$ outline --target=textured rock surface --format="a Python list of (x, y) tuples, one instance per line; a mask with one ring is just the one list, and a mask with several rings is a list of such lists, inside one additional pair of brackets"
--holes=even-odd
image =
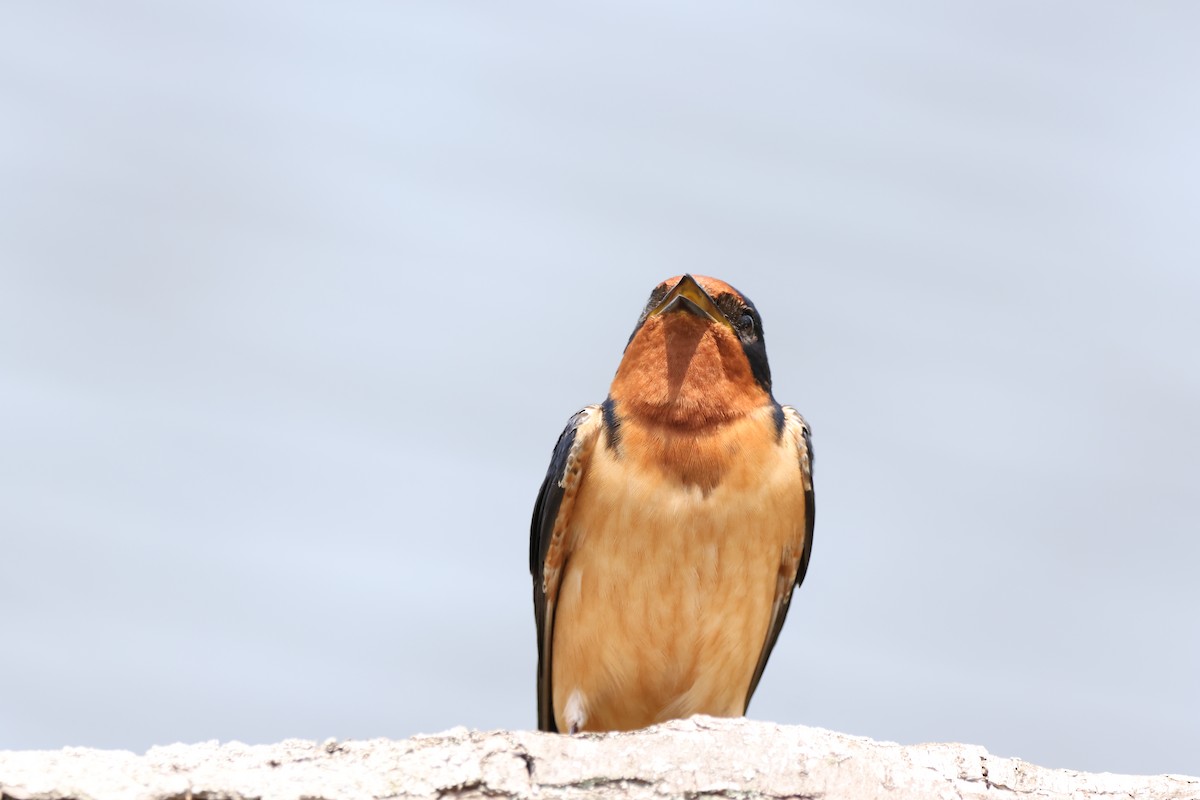
[(896, 745), (810, 728), (699, 717), (629, 734), (570, 737), (529, 732), (473, 732), (462, 729), (400, 741), (383, 740), (317, 743), (293, 740), (262, 746), (211, 743), (157, 747), (140, 756), (127, 752), (72, 748), (46, 752), (0, 752), (0, 792), (5, 800), (110, 799), (172, 800), (234, 798), (293, 800), (323, 798), (451, 797), (826, 798), (1200, 798), (1200, 778), (1177, 776), (1142, 777), (1043, 769), (1017, 760), (993, 757), (980, 747), (955, 744)]

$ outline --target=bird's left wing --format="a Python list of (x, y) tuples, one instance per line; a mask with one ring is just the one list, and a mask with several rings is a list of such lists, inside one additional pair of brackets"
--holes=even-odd
[(800, 586), (804, 579), (810, 558), (815, 518), (815, 510), (812, 477), (813, 452), (809, 427), (799, 413), (789, 406), (783, 406), (785, 420), (784, 439), (794, 443), (798, 464), (800, 485), (804, 494), (804, 504), (803, 521), (797, 520), (798, 526), (802, 524), (803, 538), (796, 541), (794, 546), (784, 552), (777, 580), (777, 584), (767, 636), (746, 695), (746, 708), (761, 678), (767, 662), (778, 638), (788, 612), (793, 591)]
[(552, 649), (555, 607), (562, 571), (570, 550), (568, 531), (572, 507), (586, 467), (602, 426), (602, 412), (599, 404), (585, 408), (573, 416), (558, 439), (547, 474), (539, 492), (532, 517), (530, 545), (530, 568), (533, 580), (533, 595), (538, 644), (538, 725), (540, 730), (555, 732), (556, 728), (551, 681), (552, 671)]

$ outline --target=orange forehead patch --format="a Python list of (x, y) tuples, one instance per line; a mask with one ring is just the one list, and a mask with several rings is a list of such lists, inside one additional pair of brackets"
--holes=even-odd
[[(707, 276), (697, 275), (691, 275), (710, 297), (715, 298), (719, 295), (728, 293), (744, 301), (744, 297), (734, 287), (719, 279)], [(678, 275), (661, 282), (660, 287), (669, 289), (675, 286), (684, 276)]]

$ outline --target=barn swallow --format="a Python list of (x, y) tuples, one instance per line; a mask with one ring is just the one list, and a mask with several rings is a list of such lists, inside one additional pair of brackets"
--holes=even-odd
[(606, 400), (575, 413), (559, 438), (533, 512), (530, 555), (538, 645), (538, 722), (540, 730), (564, 732), (630, 730), (689, 715), (739, 716), (745, 713), (785, 620), (793, 590), (804, 580), (810, 556), (814, 523), (811, 440), (807, 424), (793, 408), (775, 402), (760, 316), (751, 300), (723, 281), (683, 274), (655, 287), (627, 344)]

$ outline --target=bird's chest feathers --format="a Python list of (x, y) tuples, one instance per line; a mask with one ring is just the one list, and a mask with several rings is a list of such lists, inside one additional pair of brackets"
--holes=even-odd
[(595, 729), (627, 729), (694, 713), (733, 715), (743, 713), (751, 675), (765, 640), (779, 573), (796, 547), (802, 524), (804, 495), (794, 448), (777, 439), (769, 409), (702, 435), (669, 434), (625, 419), (617, 447), (598, 441), (573, 509), (570, 534), (572, 552), (566, 563), (555, 631), (554, 692), (557, 709), (573, 709)]
[[(580, 496), (584, 517), (592, 517), (613, 536), (655, 536), (657, 532), (674, 531), (676, 536), (705, 537), (746, 529), (771, 511), (778, 495), (792, 496), (798, 471), (794, 460), (776, 439), (767, 408), (762, 412), (706, 432), (669, 431), (628, 420), (621, 425), (619, 447), (609, 447), (605, 441), (598, 444)], [(576, 533), (586, 536), (589, 525), (583, 525)]]

